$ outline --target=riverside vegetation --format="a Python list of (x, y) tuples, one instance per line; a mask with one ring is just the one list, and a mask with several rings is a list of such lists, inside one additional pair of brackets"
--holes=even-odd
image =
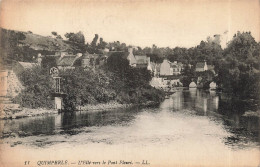
[[(151, 74), (148, 70), (129, 67), (129, 61), (117, 55), (112, 55), (107, 59), (107, 64), (99, 69), (92, 69), (84, 70), (79, 67), (73, 70), (67, 70), (60, 73), (62, 77), (61, 82), (61, 89), (66, 95), (64, 98), (64, 109), (71, 111), (76, 110), (77, 107), (91, 104), (110, 103), (116, 105), (115, 102), (121, 104), (132, 104), (141, 105), (154, 103), (153, 104), (160, 103), (164, 98), (164, 92), (156, 89), (150, 86), (149, 82), (151, 79)], [(32, 69), (23, 71), (19, 76), (20, 79), (24, 85), (26, 85), (25, 89), (13, 100), (24, 107), (31, 108), (53, 108), (53, 100), (51, 95), (54, 91), (52, 78), (49, 75), (49, 71), (45, 68), (39, 66)]]
[[(227, 46), (224, 50), (220, 44), (220, 36), (215, 34), (214, 38), (209, 37), (198, 45), (194, 47), (188, 48), (175, 47), (175, 48), (153, 46), (144, 48), (138, 47), (134, 50), (134, 54), (146, 54), (150, 57), (152, 62), (160, 63), (165, 58), (173, 62), (174, 61), (182, 62), (184, 66), (180, 79), (184, 86), (188, 86), (191, 81), (196, 81), (198, 74), (195, 71), (196, 63), (206, 61), (209, 65), (213, 65), (215, 74), (205, 72), (199, 75), (202, 76), (202, 82), (207, 83), (210, 81), (206, 78), (209, 76), (217, 83), (219, 89), (231, 99), (236, 100), (250, 101), (259, 109), (260, 101), (260, 64), (260, 43), (255, 41), (250, 32), (238, 32), (234, 35), (232, 40), (228, 42)], [(62, 90), (69, 95), (64, 99), (65, 105), (73, 109), (78, 105), (105, 103), (111, 102), (140, 104), (150, 102), (148, 101), (160, 102), (164, 96), (162, 91), (153, 88), (149, 86), (149, 82), (151, 75), (147, 70), (130, 68), (126, 59), (118, 58), (124, 56), (116, 55), (111, 55), (106, 64), (101, 68), (84, 71), (80, 69), (63, 72)], [(33, 56), (36, 56), (39, 51), (43, 54), (51, 54), (55, 50), (66, 50), (74, 53), (85, 52), (100, 54), (100, 50), (107, 48), (116, 51), (127, 51), (127, 45), (118, 41), (112, 42), (106, 42), (96, 34), (91, 43), (85, 43), (85, 37), (81, 32), (77, 33), (65, 33), (66, 40), (62, 39), (60, 35), (52, 31), (53, 37), (44, 37), (35, 35), (31, 32), (20, 32), (1, 29), (1, 58), (6, 65), (13, 61), (33, 61)], [(13, 100), (24, 106), (30, 108), (47, 107), (52, 107), (51, 92), (53, 90), (51, 79), (48, 74), (48, 68), (37, 68), (25, 71), (19, 76), (24, 85), (26, 86), (22, 93)], [(37, 47), (37, 50), (32, 49)], [(55, 64), (50, 65), (55, 67)]]

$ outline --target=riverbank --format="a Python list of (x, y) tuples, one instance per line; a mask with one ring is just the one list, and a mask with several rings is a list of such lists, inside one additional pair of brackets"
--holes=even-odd
[[(16, 119), (28, 117), (32, 117), (45, 115), (52, 114), (58, 114), (58, 110), (52, 109), (47, 109), (41, 108), (33, 109), (27, 108), (23, 108), (19, 110), (5, 110), (1, 111), (0, 119)], [(97, 104), (91, 104), (83, 106), (79, 106), (77, 110), (75, 111), (87, 111), (89, 112), (106, 111), (123, 108), (127, 108), (139, 105), (137, 104), (122, 104), (115, 102), (109, 102), (111, 103)], [(140, 106), (152, 106), (158, 104), (154, 102), (148, 102), (144, 104), (140, 104)]]

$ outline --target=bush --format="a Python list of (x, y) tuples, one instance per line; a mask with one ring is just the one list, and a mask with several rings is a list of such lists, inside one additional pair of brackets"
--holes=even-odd
[(31, 108), (40, 108), (38, 107), (45, 108), (53, 108), (54, 104), (51, 95), (52, 89), (53, 91), (51, 77), (49, 77), (48, 72), (40, 67), (38, 66), (31, 69), (22, 71), (18, 76), (18, 77), (22, 83), (25, 87), (25, 89), (16, 97), (12, 100), (16, 103), (19, 103), (21, 106)]

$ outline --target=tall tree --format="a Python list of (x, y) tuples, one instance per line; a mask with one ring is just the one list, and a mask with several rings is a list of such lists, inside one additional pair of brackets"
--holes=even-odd
[(97, 44), (98, 38), (99, 38), (98, 34), (95, 34), (95, 36), (92, 41), (91, 44), (92, 47), (95, 48)]

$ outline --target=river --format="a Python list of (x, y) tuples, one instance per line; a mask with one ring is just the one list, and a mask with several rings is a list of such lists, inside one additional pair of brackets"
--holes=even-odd
[(156, 107), (146, 108), (138, 108), (120, 109), (113, 111), (104, 111), (96, 112), (84, 111), (73, 113), (66, 113), (60, 114), (1, 121), (1, 127), (4, 133), (13, 133), (9, 136), (2, 135), (0, 147), (1, 151), (0, 159), (3, 166), (6, 164), (13, 164), (10, 166), (22, 166), (24, 161), (28, 161), (35, 166), (44, 166), (40, 161), (49, 160), (67, 160), (70, 166), (86, 166), (87, 159), (92, 162), (116, 162), (118, 163), (110, 166), (119, 166), (118, 162), (134, 163), (123, 166), (240, 166), (256, 166), (260, 164), (259, 158), (260, 156), (260, 124), (259, 117), (253, 116), (243, 116), (245, 108), (232, 105), (227, 106), (215, 92), (211, 91), (187, 90), (183, 90), (175, 93)]

